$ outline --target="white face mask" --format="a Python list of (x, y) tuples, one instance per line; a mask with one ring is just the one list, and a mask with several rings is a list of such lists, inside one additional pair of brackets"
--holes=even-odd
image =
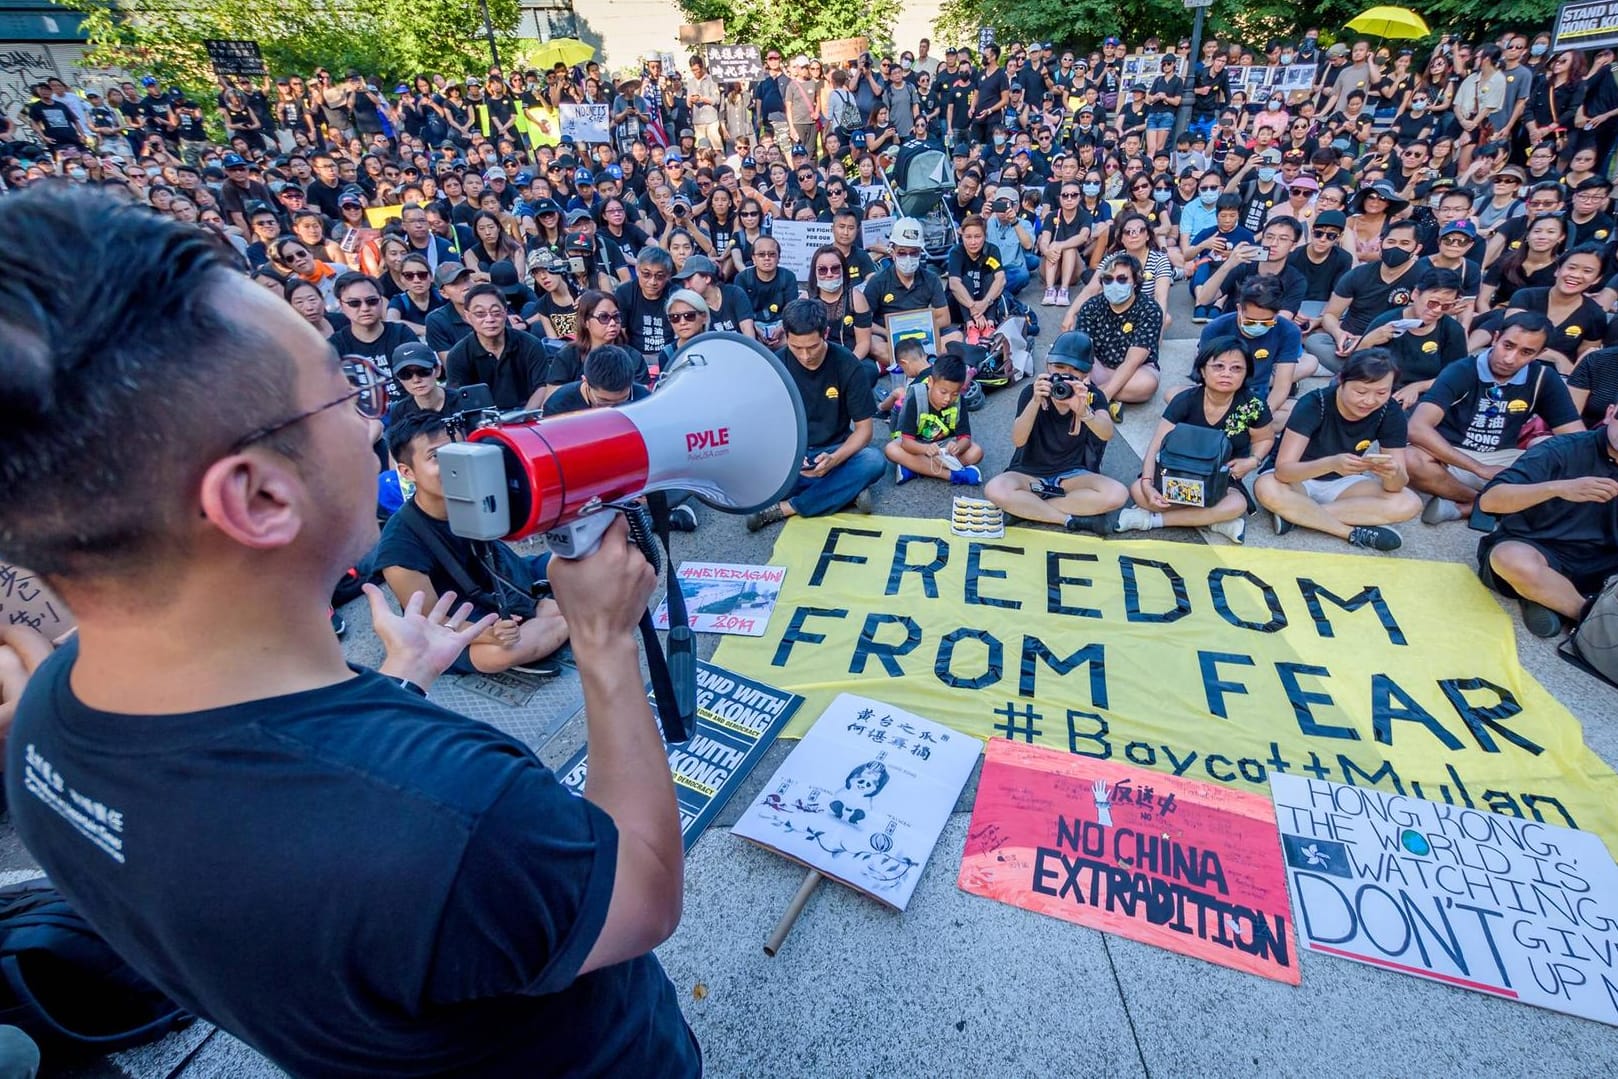
[(920, 267), (921, 260), (919, 256), (896, 256), (894, 260), (894, 266), (900, 273), (907, 276), (914, 275)]
[(81, 168), (73, 168), (68, 170), (68, 176), (75, 181), (82, 181), (86, 179), (88, 174), (86, 170)]
[(844, 285), (841, 276), (829, 278), (817, 278), (817, 286), (820, 292), (829, 294), (833, 294), (840, 291)]

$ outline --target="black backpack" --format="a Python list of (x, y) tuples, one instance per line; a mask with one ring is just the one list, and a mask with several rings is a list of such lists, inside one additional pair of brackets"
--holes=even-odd
[(91, 1058), (153, 1041), (194, 1021), (192, 1017), (127, 965), (44, 877), (0, 889), (0, 1023), (19, 1027), (37, 1043), (47, 1058)]
[(1217, 505), (1227, 493), (1230, 478), (1225, 466), (1232, 452), (1230, 440), (1222, 430), (1180, 423), (1170, 430), (1160, 444), (1156, 461), (1156, 487), (1168, 501), (1177, 505), (1205, 508)]

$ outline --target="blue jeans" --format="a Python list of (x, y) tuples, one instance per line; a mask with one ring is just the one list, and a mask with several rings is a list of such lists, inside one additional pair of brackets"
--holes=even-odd
[[(861, 491), (877, 482), (886, 468), (886, 460), (881, 451), (873, 445), (868, 445), (818, 479), (799, 476), (788, 500), (798, 515), (816, 516), (838, 511), (851, 502)], [(808, 447), (805, 455), (812, 460), (822, 453), (833, 453), (842, 443)]]
[(1014, 262), (1005, 264), (1003, 270), (1006, 281), (1003, 294), (1009, 296), (1015, 296), (1029, 281), (1031, 277), (1030, 272), (1021, 259)]

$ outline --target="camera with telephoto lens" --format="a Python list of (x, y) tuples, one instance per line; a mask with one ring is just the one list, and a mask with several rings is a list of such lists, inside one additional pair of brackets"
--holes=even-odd
[(1079, 390), (1076, 385), (1080, 380), (1065, 374), (1052, 374), (1048, 376), (1050, 385), (1050, 397), (1054, 400), (1067, 400), (1073, 398)]

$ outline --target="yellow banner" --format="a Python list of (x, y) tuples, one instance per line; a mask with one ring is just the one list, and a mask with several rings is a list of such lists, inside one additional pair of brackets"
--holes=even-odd
[(842, 515), (789, 522), (770, 561), (789, 570), (766, 636), (724, 638), (714, 662), (807, 698), (784, 736), (799, 737), (839, 692), (878, 698), (981, 738), (1005, 738), (1265, 793), (1272, 770), (1364, 786), (1589, 830), (1618, 852), (1618, 775), (1584, 745), (1579, 722), (1517, 663), (1511, 622), (1468, 566), (1401, 559), (1089, 538), (1032, 529), (1010, 529), (1003, 540), (989, 542), (953, 537), (944, 521)]
[(559, 144), (561, 123), (559, 109), (536, 105), (527, 107), (524, 111), (525, 120), (528, 127), (527, 136), (535, 146), (554, 146)]

